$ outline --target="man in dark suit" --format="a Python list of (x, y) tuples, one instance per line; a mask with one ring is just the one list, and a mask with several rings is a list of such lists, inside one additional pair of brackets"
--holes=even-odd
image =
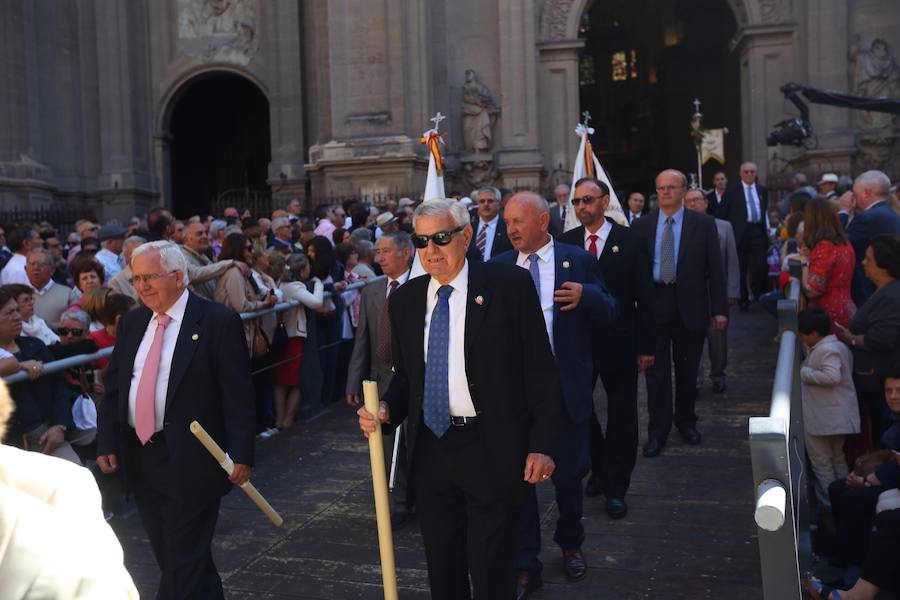
[[(399, 422), (407, 418), (410, 476), (427, 559), (432, 599), (470, 599), (470, 576), (476, 598), (515, 598), (520, 516), (528, 485), (549, 479), (556, 467), (551, 456), (557, 447), (561, 384), (532, 280), (524, 270), (506, 265), (466, 261), (466, 251), (473, 234), (464, 205), (441, 200), (423, 202), (415, 211), (413, 241), (427, 275), (410, 280), (392, 296), (389, 308), (392, 331), (392, 359), (395, 373), (379, 411), (381, 421)], [(358, 411), (360, 427), (366, 435), (375, 430), (375, 417), (362, 408)]]
[(710, 215), (715, 217), (719, 207), (723, 200), (724, 195), (727, 188), (727, 177), (723, 171), (717, 171), (713, 176), (713, 189), (705, 195), (708, 204), (706, 212)]
[(851, 296), (857, 307), (862, 306), (875, 291), (875, 286), (865, 275), (862, 263), (866, 250), (874, 238), (881, 234), (900, 234), (900, 218), (891, 207), (888, 201), (891, 183), (887, 175), (881, 171), (871, 170), (860, 174), (854, 182), (852, 192), (845, 193), (840, 199), (841, 211), (844, 215), (856, 213), (846, 226), (846, 234), (856, 253), (856, 265), (851, 286)]
[(655, 295), (656, 348), (654, 364), (646, 374), (649, 419), (647, 443), (642, 450), (645, 457), (656, 457), (665, 444), (673, 422), (671, 367), (674, 360), (676, 388), (674, 422), (687, 444), (700, 444), (701, 436), (696, 427), (697, 418), (695, 410), (697, 372), (707, 329), (711, 322), (718, 329), (725, 329), (728, 321), (728, 306), (726, 296), (726, 281), (715, 222), (712, 217), (685, 209), (683, 202), (687, 189), (687, 178), (678, 170), (664, 170), (655, 179), (660, 207), (635, 223), (635, 227), (645, 240), (652, 260)]
[[(645, 214), (646, 200), (643, 194), (639, 192), (632, 192), (628, 197), (626, 202), (627, 208), (625, 212), (626, 218), (629, 226), (633, 224), (636, 220), (640, 218)], [(602, 184), (607, 188), (606, 184)]]
[[(123, 468), (127, 488), (135, 494), (136, 503), (162, 573), (157, 598), (179, 598), (224, 598), (222, 584), (212, 559), (210, 545), (215, 528), (221, 496), (249, 479), (253, 459), (255, 420), (249, 356), (241, 318), (227, 307), (204, 300), (186, 290), (186, 261), (175, 243), (160, 241), (137, 247), (132, 258), (133, 280), (143, 306), (125, 315), (121, 322), (105, 380), (105, 395), (100, 405), (97, 463), (105, 474)], [(230, 478), (188, 429), (196, 419), (230, 456), (236, 465)]]
[[(556, 468), (553, 477), (559, 514), (554, 540), (562, 549), (564, 573), (569, 581), (579, 581), (587, 575), (586, 565), (581, 548), (584, 538), (582, 481), (589, 468), (589, 418), (593, 413), (593, 390), (592, 331), (609, 323), (616, 315), (616, 302), (603, 287), (595, 257), (577, 248), (554, 241), (548, 233), (551, 209), (543, 198), (531, 192), (521, 192), (511, 197), (503, 211), (513, 249), (496, 257), (491, 261), (518, 266), (529, 271), (533, 279), (560, 374), (563, 404), (560, 420), (559, 443), (555, 454)], [(538, 556), (541, 548), (540, 524), (536, 494), (531, 490), (523, 514), (519, 561), (519, 600), (542, 586), (541, 574), (543, 566)]]
[(553, 192), (554, 202), (550, 204), (550, 223), (549, 232), (555, 239), (560, 237), (565, 230), (565, 223), (567, 216), (570, 188), (564, 184), (560, 184), (555, 187)]
[(594, 349), (594, 382), (599, 373), (607, 396), (607, 419), (606, 436), (595, 413), (591, 415), (590, 438), (592, 473), (586, 485), (587, 496), (606, 495), (606, 511), (614, 519), (621, 519), (628, 513), (625, 497), (636, 460), (639, 432), (637, 400), (638, 388), (638, 372), (648, 369), (654, 363), (655, 335), (652, 307), (654, 294), (650, 259), (646, 244), (634, 230), (624, 227), (604, 216), (609, 202), (609, 190), (605, 183), (586, 177), (576, 184), (577, 216), (582, 225), (564, 234), (561, 241), (583, 248), (597, 257), (605, 285), (619, 303), (619, 317), (608, 325), (593, 331)]
[(768, 248), (768, 198), (767, 189), (757, 183), (757, 166), (751, 162), (744, 162), (740, 168), (740, 182), (727, 188), (717, 212), (718, 218), (729, 221), (732, 225), (739, 254), (741, 296), (740, 301), (741, 310), (748, 311), (750, 291), (746, 282), (749, 276), (753, 294), (757, 299), (764, 293), (768, 278), (767, 252)]
[(507, 235), (505, 224), (500, 216), (501, 206), (501, 192), (496, 188), (488, 187), (478, 190), (476, 195), (477, 209), (477, 218), (472, 223), (474, 234), (468, 248), (467, 257), (469, 261), (485, 261), (512, 248)]
[[(386, 277), (368, 285), (362, 289), (358, 324), (347, 376), (347, 405), (358, 407), (362, 393), (362, 380), (367, 379), (377, 382), (382, 397), (387, 390), (393, 375), (391, 359), (390, 320), (387, 313), (389, 300), (395, 291), (408, 280), (412, 250), (409, 233), (397, 231), (382, 234), (375, 245), (378, 260)], [(395, 484), (392, 492), (394, 509), (391, 520), (394, 531), (402, 528), (411, 518), (407, 486), (408, 473), (405, 452), (405, 432), (401, 432), (400, 448), (395, 476)], [(386, 464), (390, 464), (393, 457), (393, 439), (387, 437), (384, 445)]]

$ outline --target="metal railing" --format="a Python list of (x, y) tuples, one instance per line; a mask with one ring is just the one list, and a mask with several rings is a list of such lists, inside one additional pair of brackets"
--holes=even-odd
[(805, 454), (800, 383), (801, 348), (797, 332), (797, 319), (801, 290), (799, 263), (791, 263), (792, 278), (785, 291), (785, 298), (777, 303), (780, 338), (778, 356), (768, 417), (751, 417), (749, 421), (749, 438), (756, 499), (755, 519), (758, 526), (758, 540), (764, 599), (769, 600), (800, 599), (801, 595), (800, 574), (810, 566), (812, 555), (808, 523), (808, 507), (806, 499)]
[[(44, 364), (41, 376), (61, 372), (111, 355), (115, 347), (109, 347), (92, 354), (81, 354), (50, 362)], [(269, 314), (285, 311), (302, 305), (300, 301), (278, 303), (268, 308), (250, 312), (240, 313), (241, 319), (246, 321)], [(344, 292), (362, 288), (384, 278), (384, 275), (374, 278), (349, 284), (343, 292), (326, 292), (326, 297), (340, 294)], [(11, 384), (29, 380), (28, 373), (23, 371), (4, 377), (3, 381), (7, 384)]]

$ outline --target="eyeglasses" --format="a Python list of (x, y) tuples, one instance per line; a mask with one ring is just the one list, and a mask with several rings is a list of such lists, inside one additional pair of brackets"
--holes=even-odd
[(134, 275), (130, 280), (133, 285), (137, 283), (147, 283), (151, 284), (164, 277), (169, 276), (179, 271), (172, 271), (162, 274), (154, 274)]
[(595, 200), (600, 200), (604, 196), (597, 196), (585, 195), (581, 197), (572, 197), (572, 205), (575, 207), (582, 203), (586, 205), (592, 204)]
[(416, 248), (423, 249), (428, 246), (429, 240), (434, 242), (438, 246), (444, 246), (450, 243), (453, 235), (463, 230), (465, 226), (460, 226), (452, 230), (437, 232), (431, 235), (421, 235), (419, 234), (411, 236), (412, 242)]
[(58, 335), (63, 336), (69, 336), (69, 335), (77, 337), (82, 336), (84, 332), (84, 328), (75, 328), (59, 327), (57, 330)]
[(669, 186), (664, 186), (656, 187), (657, 193), (670, 193), (678, 190), (683, 188), (684, 186), (680, 185), (676, 186), (671, 185)]

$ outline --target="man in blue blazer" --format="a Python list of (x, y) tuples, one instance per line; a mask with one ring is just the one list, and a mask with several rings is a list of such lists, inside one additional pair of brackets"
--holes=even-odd
[[(503, 211), (510, 241), (515, 248), (495, 257), (492, 261), (517, 265), (529, 271), (535, 284), (552, 348), (559, 369), (564, 409), (560, 417), (560, 433), (556, 456), (557, 467), (552, 476), (560, 514), (554, 539), (562, 549), (565, 574), (571, 582), (585, 578), (586, 566), (581, 549), (585, 532), (581, 523), (583, 503), (582, 480), (590, 468), (589, 437), (589, 419), (593, 412), (593, 339), (591, 332), (613, 320), (617, 313), (617, 303), (603, 285), (598, 264), (594, 257), (580, 248), (555, 242), (548, 232), (550, 221), (550, 206), (542, 197), (530, 192), (521, 192), (511, 198)], [(520, 545), (518, 598), (523, 598), (541, 586), (540, 529), (536, 496), (532, 487), (523, 511)]]
[(861, 306), (875, 292), (875, 286), (865, 275), (862, 263), (867, 248), (876, 236), (882, 234), (900, 234), (900, 218), (891, 207), (888, 201), (891, 183), (887, 175), (881, 171), (871, 170), (860, 174), (853, 183), (852, 192), (841, 196), (842, 222), (844, 215), (856, 209), (857, 213), (846, 227), (846, 234), (856, 253), (856, 264), (851, 287), (851, 296), (857, 306)]

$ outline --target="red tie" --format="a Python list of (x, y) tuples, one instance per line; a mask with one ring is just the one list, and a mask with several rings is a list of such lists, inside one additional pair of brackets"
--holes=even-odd
[(599, 236), (595, 234), (590, 234), (588, 238), (590, 242), (588, 249), (596, 258), (598, 254), (597, 244), (597, 240), (599, 239)]

